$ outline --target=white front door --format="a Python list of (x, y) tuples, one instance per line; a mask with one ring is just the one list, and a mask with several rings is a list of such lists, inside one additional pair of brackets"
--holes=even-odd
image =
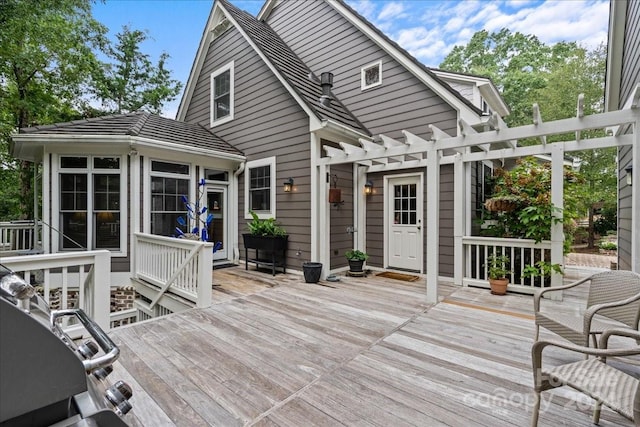
[(422, 229), (423, 207), (423, 192), (421, 175), (410, 175), (412, 176), (393, 177), (388, 179), (386, 203), (387, 221), (387, 261), (388, 267), (422, 272), (422, 263), (423, 233)]
[(227, 197), (227, 189), (224, 187), (207, 187), (207, 209), (210, 214), (213, 214), (213, 219), (207, 229), (209, 241), (215, 244), (220, 241), (222, 246), (216, 250), (213, 255), (213, 260), (228, 259), (227, 248)]

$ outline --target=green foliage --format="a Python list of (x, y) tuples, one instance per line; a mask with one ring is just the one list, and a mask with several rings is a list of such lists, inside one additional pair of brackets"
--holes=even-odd
[(533, 265), (529, 265), (525, 266), (522, 272), (522, 277), (550, 277), (553, 272), (560, 274), (564, 274), (559, 264), (551, 264), (550, 262), (542, 260), (544, 261), (539, 261)]
[(287, 234), (284, 228), (279, 225), (274, 218), (262, 219), (261, 220), (255, 212), (251, 211), (250, 213), (252, 216), (252, 221), (247, 224), (249, 231), (252, 235), (261, 236), (284, 236)]
[(605, 250), (617, 250), (617, 244), (614, 242), (608, 241), (604, 241), (599, 244), (599, 248)]
[(140, 30), (132, 30), (128, 26), (124, 26), (121, 32), (116, 35), (117, 41), (115, 46), (108, 45), (104, 48), (104, 52), (111, 62), (102, 64), (98, 69), (93, 81), (94, 87), (93, 91), (96, 96), (109, 111), (119, 113), (143, 110), (158, 114), (162, 111), (162, 107), (165, 103), (174, 99), (180, 93), (182, 83), (170, 78), (170, 71), (165, 68), (169, 55), (163, 52), (160, 56), (157, 64), (153, 64), (149, 56), (140, 51), (140, 45), (148, 39), (147, 33)]
[(604, 235), (608, 232), (617, 230), (617, 208), (616, 203), (612, 205), (608, 205), (602, 208), (601, 214), (599, 218), (594, 221), (594, 231), (600, 235)]
[(362, 251), (356, 249), (352, 249), (345, 252), (345, 256), (348, 260), (355, 261), (365, 261), (369, 258), (368, 254)]
[(565, 226), (565, 250), (569, 249), (571, 239), (572, 225), (577, 215), (576, 208), (576, 190), (582, 182), (581, 178), (571, 170), (565, 169), (564, 178), (565, 207), (563, 211), (551, 204), (551, 171), (549, 163), (541, 163), (532, 157), (518, 159), (517, 165), (511, 170), (496, 169), (495, 175), (493, 197), (518, 199), (519, 208), (508, 212), (495, 213), (490, 218), (496, 222), (488, 228), (490, 234), (499, 237), (510, 237), (532, 239), (536, 241), (549, 240), (552, 224), (562, 221), (559, 217), (561, 212)]
[(504, 278), (511, 273), (510, 267), (510, 258), (505, 255), (499, 255), (493, 254), (487, 258), (485, 266), (488, 270), (488, 274), (490, 279), (500, 279)]

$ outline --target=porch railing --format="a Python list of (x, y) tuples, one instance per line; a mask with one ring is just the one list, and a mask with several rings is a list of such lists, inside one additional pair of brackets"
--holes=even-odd
[(524, 239), (500, 238), (469, 236), (465, 236), (462, 240), (464, 248), (465, 260), (463, 286), (473, 286), (488, 287), (488, 268), (485, 262), (491, 254), (506, 255), (511, 260), (508, 269), (512, 272), (509, 276), (509, 290), (526, 293), (533, 293), (536, 288), (549, 285), (550, 276), (525, 277), (522, 273), (526, 266), (533, 266), (540, 261), (550, 259), (551, 241), (543, 241), (537, 244), (534, 240)]
[(151, 309), (167, 291), (194, 303), (196, 307), (207, 307), (211, 305), (212, 272), (213, 254), (213, 244), (211, 243), (139, 233), (134, 233), (134, 257), (132, 274), (135, 279), (143, 280), (154, 285), (160, 289), (150, 304)]
[[(43, 296), (47, 303), (51, 305), (51, 291), (60, 290), (57, 294), (60, 299), (55, 305), (62, 309), (67, 308), (82, 308), (105, 332), (110, 330), (110, 251), (104, 250), (79, 252), (22, 256), (2, 257), (1, 263), (16, 273), (22, 274), (27, 283), (35, 282), (43, 287)], [(82, 326), (69, 324), (64, 327), (65, 331), (72, 337), (78, 336)]]
[(40, 241), (40, 225), (30, 219), (23, 221), (4, 221), (0, 222), (0, 255), (7, 256), (30, 253), (33, 253), (39, 245)]

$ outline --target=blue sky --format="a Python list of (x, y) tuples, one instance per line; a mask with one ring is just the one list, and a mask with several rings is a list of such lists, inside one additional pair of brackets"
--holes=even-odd
[[(374, 0), (347, 0), (347, 3), (427, 66), (437, 67), (455, 45), (465, 45), (476, 31), (485, 29), (491, 32), (506, 28), (526, 34), (534, 34), (544, 43), (551, 44), (561, 41), (576, 41), (589, 49), (606, 42), (608, 25), (609, 0), (548, 0), (544, 1), (524, 0), (406, 0), (402, 1)], [(141, 48), (155, 60), (163, 50), (170, 55), (168, 66), (173, 72), (175, 78), (186, 84), (199, 42), (214, 0), (108, 0), (103, 4), (96, 4), (93, 11), (94, 17), (110, 29), (110, 35), (114, 36), (125, 25), (148, 31), (150, 38)], [(263, 4), (264, 0), (231, 0), (233, 4), (256, 16)], [(179, 104), (178, 99), (166, 106), (163, 115), (174, 118)]]

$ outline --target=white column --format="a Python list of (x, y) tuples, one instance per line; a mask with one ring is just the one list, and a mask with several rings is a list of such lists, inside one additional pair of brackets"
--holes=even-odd
[(631, 217), (631, 270), (640, 274), (640, 118), (634, 123), (634, 129), (632, 151), (632, 168), (631, 204), (632, 208)]
[[(563, 222), (564, 174), (564, 147), (560, 144), (551, 144), (552, 167), (551, 172), (551, 203), (556, 209), (552, 213), (554, 220), (551, 225), (551, 264), (558, 264), (562, 266), (564, 262), (563, 247), (564, 239)], [(552, 273), (551, 280), (551, 286), (558, 286), (562, 285), (562, 276), (556, 273)], [(561, 292), (552, 292), (553, 296), (560, 294), (557, 298), (562, 298)]]
[(316, 245), (312, 246), (316, 249), (315, 257), (312, 250), (312, 261), (317, 261), (323, 264), (321, 280), (325, 278), (330, 268), (330, 257), (329, 253), (330, 247), (329, 243), (330, 235), (329, 230), (330, 224), (329, 220), (330, 210), (330, 206), (328, 202), (328, 184), (326, 180), (328, 169), (327, 165), (320, 165), (317, 169), (317, 185), (318, 195), (316, 209), (318, 226), (315, 235)]
[(140, 179), (140, 157), (135, 149), (131, 149), (128, 157), (130, 164), (130, 213), (129, 235), (130, 253), (130, 270), (135, 276), (136, 272), (136, 258), (137, 254), (136, 247), (137, 239), (134, 238), (134, 233), (141, 232), (142, 230), (140, 222), (140, 218), (141, 206), (140, 207), (141, 194), (143, 191)]
[(454, 160), (454, 261), (454, 284), (461, 286), (464, 273), (464, 250), (462, 241), (465, 231), (466, 220), (470, 213), (465, 203), (466, 197), (466, 163), (463, 163), (461, 153), (456, 153)]
[[(45, 150), (43, 158), (42, 177), (42, 231), (42, 244), (44, 253), (52, 253), (52, 246), (51, 237), (52, 231), (51, 227), (53, 225), (50, 213), (51, 203), (51, 197), (58, 197), (58, 195), (53, 195), (51, 184), (50, 176), (52, 165), (50, 161), (50, 154)], [(59, 189), (55, 189), (57, 190), (59, 195)]]
[(93, 280), (93, 299), (92, 304), (93, 308), (92, 317), (95, 322), (107, 333), (110, 329), (110, 295), (111, 285), (110, 281), (111, 273), (111, 253), (106, 250), (94, 251)]
[(439, 157), (439, 151), (430, 149), (427, 153), (427, 168), (426, 172), (427, 182), (427, 192), (426, 239), (425, 245), (426, 259), (426, 290), (428, 303), (436, 303), (438, 292), (439, 236), (439, 193), (440, 189), (439, 180), (440, 176)]

